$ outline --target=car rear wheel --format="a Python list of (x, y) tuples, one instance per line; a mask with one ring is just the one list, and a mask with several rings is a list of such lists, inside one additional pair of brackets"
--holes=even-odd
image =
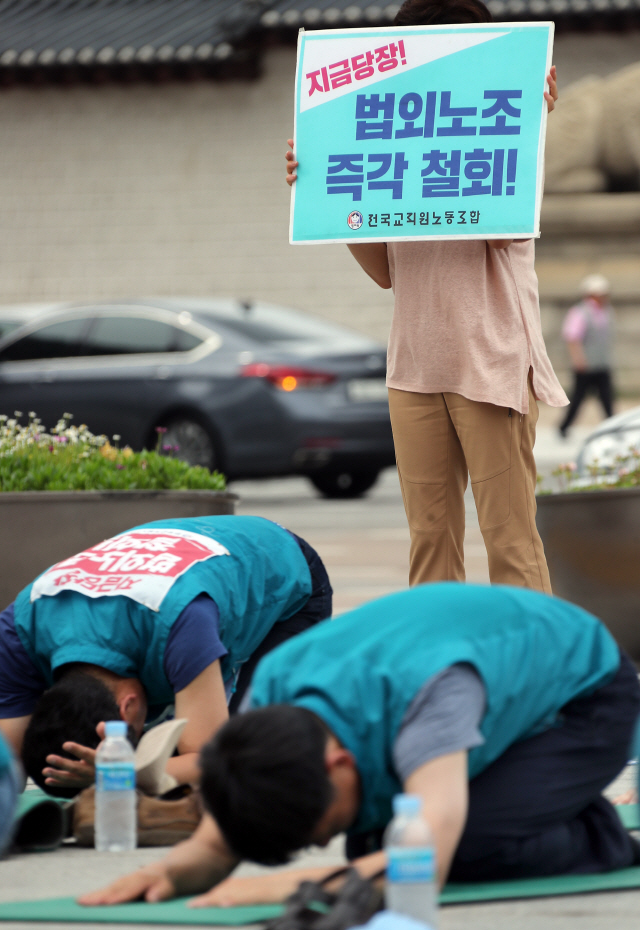
[(334, 499), (351, 499), (363, 496), (376, 482), (379, 476), (379, 470), (343, 468), (318, 472), (307, 476), (311, 482), (325, 498)]
[(166, 425), (166, 431), (162, 436), (160, 447), (164, 454), (171, 454), (193, 466), (202, 466), (214, 471), (217, 465), (217, 458), (214, 443), (208, 430), (198, 422), (187, 417), (181, 417), (169, 421)]

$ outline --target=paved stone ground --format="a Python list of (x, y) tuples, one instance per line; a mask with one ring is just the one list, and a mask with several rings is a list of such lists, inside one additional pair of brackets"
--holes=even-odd
[[(365, 500), (336, 502), (320, 500), (304, 479), (236, 483), (235, 490), (242, 495), (239, 511), (271, 517), (309, 540), (319, 551), (326, 563), (335, 588), (335, 610), (337, 614), (372, 598), (397, 590), (407, 585), (408, 535), (396, 473), (390, 468)], [(440, 911), (440, 930), (541, 930), (610, 930), (636, 930), (640, 913), (640, 891), (527, 901), (450, 907)], [(0, 901), (79, 895), (139, 866), (160, 857), (160, 850), (139, 850), (130, 854), (115, 856), (68, 846), (52, 854), (13, 856), (0, 863)], [(536, 453), (540, 473), (547, 475), (562, 461), (572, 460), (599, 415), (595, 405), (585, 406), (580, 422), (566, 442), (559, 440), (555, 426), (560, 412), (542, 408)], [(486, 557), (471, 495), (467, 494), (467, 532), (465, 548), (468, 580), (480, 582), (488, 581)], [(325, 850), (315, 850), (303, 860), (331, 864), (342, 862), (342, 844), (339, 838)], [(629, 768), (608, 792), (613, 796), (630, 785), (635, 773)], [(5, 923), (6, 930), (35, 930), (43, 925)], [(242, 866), (244, 873), (259, 871), (258, 867)], [(62, 924), (47, 924), (51, 930), (62, 930)]]

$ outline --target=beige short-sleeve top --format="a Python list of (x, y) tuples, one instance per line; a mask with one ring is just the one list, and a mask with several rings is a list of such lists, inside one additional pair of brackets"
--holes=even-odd
[(535, 240), (515, 241), (505, 249), (491, 249), (485, 240), (400, 242), (387, 244), (390, 274), (395, 297), (395, 304), (389, 344), (387, 384), (390, 388), (421, 393), (451, 392), (460, 394), (469, 399), (512, 408), (526, 414), (529, 406), (527, 380), (531, 368), (535, 397), (552, 406), (563, 406), (569, 403), (549, 361), (541, 330), (537, 277), (534, 268)]

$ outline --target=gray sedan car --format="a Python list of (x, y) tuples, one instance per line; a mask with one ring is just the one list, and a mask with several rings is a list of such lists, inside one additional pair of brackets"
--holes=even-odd
[(227, 300), (161, 299), (62, 307), (0, 338), (0, 414), (34, 410), (48, 428), (65, 412), (73, 413), (75, 423), (86, 423), (93, 432), (118, 435), (135, 450), (155, 447), (158, 427), (166, 428), (162, 444), (179, 448), (178, 455), (191, 463), (221, 469), (229, 479), (296, 474), (305, 474), (326, 497), (357, 497), (373, 485), (381, 469), (395, 462), (384, 379), (386, 362), (384, 347), (365, 337), (319, 319), (266, 304)]
[(61, 306), (58, 302), (54, 304), (30, 304), (8, 305), (0, 306), (0, 339), (19, 328), (48, 313), (56, 310)]

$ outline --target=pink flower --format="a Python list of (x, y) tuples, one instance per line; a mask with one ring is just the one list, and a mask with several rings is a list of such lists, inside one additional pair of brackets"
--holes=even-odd
[(165, 427), (158, 426), (155, 431), (159, 434), (163, 434), (167, 432), (167, 428)]

